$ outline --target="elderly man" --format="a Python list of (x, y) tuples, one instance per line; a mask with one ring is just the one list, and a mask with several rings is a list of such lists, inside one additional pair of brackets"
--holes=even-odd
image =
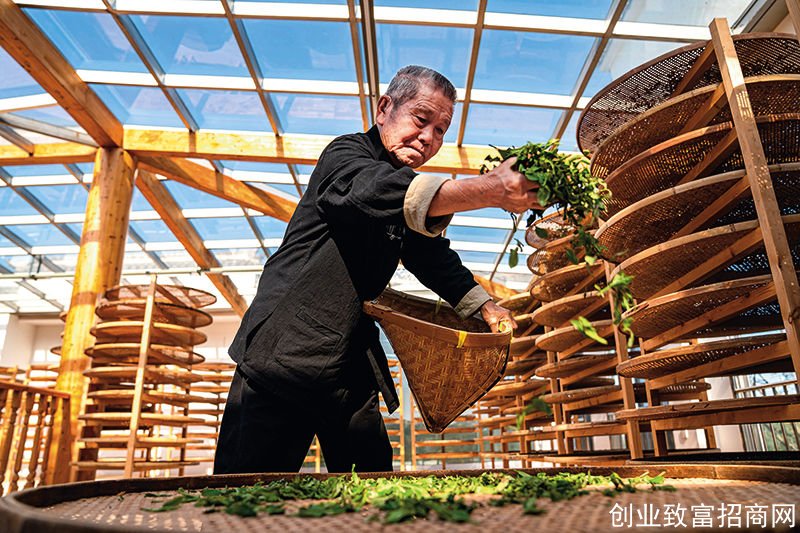
[(492, 206), (518, 213), (537, 206), (534, 186), (513, 168), (511, 159), (483, 176), (458, 181), (414, 172), (438, 152), (451, 121), (457, 91), (443, 75), (425, 67), (411, 66), (400, 69), (379, 101), (375, 125), (367, 132), (338, 137), (324, 150), (287, 229), (283, 243), (265, 265), (256, 296), (245, 315), (229, 352), (238, 364), (223, 417), (215, 460), (215, 473), (280, 472), (299, 471), (313, 437), (317, 435), (329, 472), (392, 471), (392, 451), (380, 411), (377, 392), (381, 393), (391, 413), (399, 404), (375, 323), (362, 313), (362, 302), (379, 296), (400, 263), (466, 317), (478, 312), (495, 331), (501, 321), (516, 327), (510, 312), (496, 305), (464, 266), (441, 234), (455, 212)]

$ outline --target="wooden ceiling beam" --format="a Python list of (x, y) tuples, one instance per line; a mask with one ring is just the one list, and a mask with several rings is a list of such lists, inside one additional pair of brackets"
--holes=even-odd
[[(165, 186), (160, 183), (156, 176), (146, 170), (139, 168), (136, 181), (136, 185), (154, 209), (201, 269), (217, 268), (221, 266), (215, 256), (206, 248), (200, 235), (182, 213), (180, 208)], [(224, 274), (206, 272), (206, 275), (239, 316), (243, 315), (247, 308), (247, 304), (230, 278)]]
[(34, 144), (32, 154), (16, 146), (10, 145), (0, 145), (0, 166), (35, 164), (64, 164), (93, 162), (97, 151), (94, 147), (72, 143), (49, 143), (47, 144)]
[[(334, 138), (333, 136), (292, 134), (285, 134), (280, 137), (267, 133), (241, 133), (200, 131), (193, 133), (183, 130), (125, 128), (123, 145), (127, 151), (134, 153), (141, 158), (148, 156), (156, 156), (238, 160), (314, 165), (322, 151)], [(477, 174), (486, 156), (496, 154), (494, 149), (487, 146), (465, 145), (460, 147), (446, 144), (420, 171), (467, 174)]]
[(100, 146), (108, 147), (121, 146), (123, 135), (122, 125), (100, 99), (80, 78), (74, 69), (52, 43), (12, 0), (0, 0), (0, 44), (37, 82), (46, 91), (51, 95)]
[(179, 158), (159, 157), (140, 157), (139, 162), (140, 168), (163, 175), (174, 180), (245, 207), (250, 208), (283, 221), (287, 221), (292, 217), (298, 201), (266, 192), (199, 164)]

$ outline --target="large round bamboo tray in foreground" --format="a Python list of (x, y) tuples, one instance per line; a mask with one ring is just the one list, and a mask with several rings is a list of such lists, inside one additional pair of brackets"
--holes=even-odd
[[(208, 339), (205, 334), (192, 328), (160, 322), (152, 322), (150, 337), (152, 342), (172, 346), (192, 346), (204, 343)], [(95, 336), (98, 342), (105, 343), (135, 342), (141, 339), (143, 328), (143, 321), (116, 321), (100, 323), (91, 328), (91, 334)]]
[(534, 281), (531, 288), (531, 293), (533, 297), (543, 302), (552, 302), (575, 292), (580, 285), (591, 285), (591, 280), (597, 279), (602, 275), (604, 267), (604, 261), (597, 261), (594, 265), (580, 264), (567, 266), (548, 273)]
[[(717, 85), (703, 87), (675, 97), (641, 114), (617, 130), (602, 143), (592, 157), (591, 171), (593, 176), (604, 178), (626, 161), (649, 148), (687, 131), (686, 124), (707, 102), (710, 96), (716, 91), (725, 89)], [(796, 74), (754, 76), (745, 81), (754, 116), (771, 115), (797, 111), (797, 103), (800, 99), (800, 75)], [(713, 125), (731, 120), (729, 107), (725, 105), (705, 125)]]
[[(608, 85), (593, 97), (581, 115), (577, 129), (578, 142), (581, 149), (595, 152), (601, 143), (623, 125), (650, 109), (669, 99), (706, 47), (707, 41), (701, 41), (668, 52), (627, 72)], [(794, 35), (773, 33), (746, 33), (732, 37), (744, 77), (749, 78), (755, 76), (775, 74), (800, 74), (800, 45)], [(722, 81), (717, 63), (713, 63), (695, 82), (685, 89), (690, 90), (718, 84)]]
[[(775, 298), (774, 285), (770, 275), (765, 275), (717, 283), (680, 291), (645, 301), (629, 311), (625, 316), (634, 319), (631, 328), (636, 336), (648, 339), (691, 321), (697, 325), (695, 331), (722, 321)], [(711, 313), (723, 306), (727, 306), (724, 312)], [(754, 300), (750, 298), (751, 294), (762, 295)]]
[[(158, 302), (179, 304), (187, 307), (200, 308), (211, 305), (216, 302), (216, 297), (212, 294), (198, 289), (182, 286), (158, 284), (155, 297)], [(140, 285), (125, 285), (113, 287), (107, 290), (104, 294), (104, 298), (109, 301), (118, 300), (125, 300), (146, 298), (149, 288), (148, 284)]]
[[(764, 267), (769, 271), (769, 265), (763, 265), (758, 262), (739, 259), (757, 250), (763, 250), (763, 242), (758, 235), (759, 221), (753, 220), (702, 231), (674, 239), (644, 250), (620, 264), (614, 272), (622, 271), (634, 277), (630, 287), (635, 299), (647, 299), (654, 295), (672, 292), (694, 283), (734, 263), (736, 272), (745, 275), (765, 274)], [(788, 242), (792, 244), (800, 245), (800, 215), (784, 215), (783, 220)], [(714, 268), (702, 269), (705, 273), (703, 277), (691, 276), (692, 272), (713, 257), (720, 257)], [(757, 239), (755, 247), (752, 243), (745, 244), (744, 238), (749, 236)]]
[(409, 387), (414, 395), (426, 428), (433, 433), (440, 432), (496, 384), (503, 376), (508, 357), (511, 332), (491, 333), (488, 326), (480, 319), (463, 320), (447, 305), (437, 306), (436, 302), (410, 296), (391, 290), (386, 290), (377, 301), (364, 303), (364, 311), (379, 322), (392, 345), (406, 375)]
[[(607, 214), (612, 215), (636, 201), (679, 184), (733, 129), (731, 121), (686, 133), (657, 145), (629, 160), (608, 176), (606, 182), (613, 195), (607, 204)], [(786, 114), (755, 117), (768, 165), (800, 161), (800, 113)], [(720, 173), (744, 169), (744, 162), (740, 150), (737, 148), (708, 169), (708, 173)]]
[[(786, 338), (784, 334), (777, 335), (762, 335), (746, 338), (738, 338), (709, 342), (705, 342), (658, 351), (636, 357), (625, 361), (617, 366), (617, 372), (623, 377), (652, 379), (737, 355), (780, 343), (786, 344)], [(711, 376), (726, 375), (731, 371), (722, 371)], [(788, 357), (788, 347), (785, 355)], [(755, 373), (753, 370), (747, 373)]]
[[(581, 342), (587, 341), (591, 344), (598, 344), (587, 337), (570, 324), (570, 325), (555, 329), (540, 336), (537, 340), (537, 345), (541, 350), (548, 351), (561, 352)], [(593, 321), (592, 324), (599, 336), (603, 338), (607, 338), (613, 335), (613, 321), (609, 319), (607, 320)]]
[[(98, 343), (85, 350), (86, 355), (92, 358), (96, 364), (138, 364), (141, 343), (135, 342), (130, 343)], [(148, 362), (153, 363), (172, 364), (186, 367), (202, 363), (206, 360), (203, 356), (183, 347), (162, 345), (153, 343), (148, 351)]]
[(600, 295), (598, 291), (585, 292), (563, 298), (546, 304), (536, 310), (533, 314), (534, 321), (545, 326), (557, 327), (561, 326), (578, 315), (582, 315), (588, 318), (592, 315), (584, 315), (584, 311), (590, 307), (595, 307), (595, 312), (601, 308), (596, 307), (607, 298)]
[[(735, 185), (747, 177), (744, 170), (738, 170), (697, 180), (658, 192), (634, 203), (607, 219), (595, 234), (601, 245), (606, 248), (605, 255), (619, 262), (645, 249), (671, 239), (688, 225)], [(797, 213), (800, 208), (800, 162), (769, 166), (776, 195), (782, 214)], [(750, 195), (746, 193), (741, 200), (731, 199), (729, 210), (722, 218), (712, 219), (696, 229), (747, 221), (756, 219), (757, 215)]]
[[(370, 518), (371, 510), (313, 519), (294, 517), (298, 508), (314, 501), (288, 501), (286, 514), (243, 517), (221, 513), (204, 513), (205, 509), (188, 504), (174, 511), (151, 514), (141, 509), (153, 506), (153, 498), (144, 494), (170, 492), (166, 499), (176, 495), (172, 491), (244, 486), (293, 479), (297, 474), (261, 474), (108, 480), (48, 486), (18, 492), (0, 500), (0, 522), (7, 524), (7, 533), (82, 533), (191, 531), (196, 532), (226, 531), (259, 533), (263, 531), (326, 531), (371, 532), (376, 530), (441, 532), (524, 531), (579, 532), (611, 531), (611, 502), (625, 509), (664, 509), (667, 504), (687, 509), (703, 504), (714, 508), (734, 502), (783, 503), (795, 506), (800, 503), (800, 470), (786, 466), (765, 468), (746, 465), (729, 466), (710, 464), (696, 465), (668, 463), (662, 465), (620, 466), (520, 469), (527, 474), (588, 473), (609, 476), (613, 471), (625, 479), (664, 471), (666, 483), (677, 488), (675, 492), (642, 490), (635, 493), (622, 493), (612, 500), (593, 489), (590, 494), (573, 499), (554, 502), (542, 497), (536, 504), (546, 512), (540, 515), (525, 515), (520, 505), (512, 504), (501, 507), (482, 505), (471, 514), (471, 523), (457, 524), (431, 519), (420, 519), (386, 527)], [(402, 476), (480, 476), (484, 470), (403, 472)], [(398, 473), (360, 474), (362, 478), (397, 477)], [(486, 497), (469, 495), (467, 501), (485, 501)], [(312, 474), (317, 479), (331, 478), (331, 474)], [(512, 475), (517, 470), (498, 470)]]
[[(153, 319), (158, 322), (162, 322), (194, 328), (207, 326), (212, 323), (213, 319), (209, 314), (202, 310), (171, 303), (157, 302), (153, 308)], [(101, 300), (95, 310), (98, 317), (105, 321), (126, 320), (143, 320), (146, 306), (146, 299), (126, 299), (124, 300)]]

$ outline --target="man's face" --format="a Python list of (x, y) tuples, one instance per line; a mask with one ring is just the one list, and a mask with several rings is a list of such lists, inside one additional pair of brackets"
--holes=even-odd
[(378, 104), (377, 123), (380, 127), (381, 139), (385, 147), (396, 162), (414, 168), (420, 167), (437, 153), (442, 145), (444, 136), (451, 123), (453, 111), (453, 103), (440, 91), (427, 84), (422, 84), (417, 95), (398, 106), (386, 95), (382, 96)]

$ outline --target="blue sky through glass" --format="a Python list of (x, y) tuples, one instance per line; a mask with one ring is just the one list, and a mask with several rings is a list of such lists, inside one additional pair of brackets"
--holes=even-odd
[(497, 146), (520, 145), (528, 141), (543, 142), (549, 139), (562, 112), (562, 110), (488, 104), (471, 104), (465, 135), (465, 144), (492, 144)]
[(88, 194), (82, 186), (76, 184), (74, 185), (58, 185), (27, 187), (26, 190), (32, 194), (48, 208), (52, 212), (56, 214), (61, 214), (84, 213)]
[(4, 49), (0, 48), (0, 70), (3, 74), (0, 80), (0, 98), (9, 98), (36, 94), (40, 94), (44, 92), (41, 88), (25, 70), (10, 56), (6, 53)]
[(254, 239), (256, 238), (246, 220), (243, 218), (205, 218), (191, 219), (192, 224), (204, 240), (246, 239)]
[(76, 244), (60, 231), (53, 224), (32, 224), (26, 225), (7, 226), (12, 232), (19, 236), (30, 246), (52, 246), (71, 245)]
[(595, 39), (591, 37), (561, 35), (501, 30), (486, 30), (483, 34), (476, 71), (474, 87), (478, 89), (491, 89), (568, 95), (572, 93), (582, 66)]
[(73, 66), (79, 69), (112, 70), (131, 72), (148, 72), (145, 67), (124, 35), (114, 21), (110, 14), (105, 13), (34, 9), (25, 9), (26, 13), (30, 16)]
[(182, 89), (177, 91), (183, 101), (187, 106), (200, 127), (204, 129), (262, 131), (272, 131), (267, 116), (256, 92), (195, 89)]
[(488, 0), (487, 11), (494, 12), (549, 16), (580, 18), (605, 19), (609, 12), (611, 0), (561, 0), (557, 2), (550, 0)]
[(50, 124), (63, 127), (75, 127), (78, 125), (75, 121), (64, 109), (59, 106), (48, 106), (46, 107), (23, 110), (14, 112), (15, 115), (36, 120)]
[(0, 215), (5, 216), (30, 215), (38, 215), (37, 211), (13, 190), (7, 187), (2, 187), (0, 190)]
[(237, 207), (236, 204), (186, 185), (171, 180), (167, 180), (162, 182), (182, 209), (209, 208), (218, 208)]
[(144, 220), (142, 221), (130, 221), (130, 227), (146, 242), (172, 242), (177, 240), (176, 238), (163, 221), (159, 220)]
[(158, 15), (137, 15), (130, 17), (148, 44), (166, 73), (180, 74), (237, 76), (250, 76), (227, 19), (216, 17), (164, 16)]
[(361, 114), (359, 101), (357, 97), (301, 94), (282, 94), (272, 95), (282, 126), (287, 133), (309, 133), (335, 135), (362, 131)]
[(726, 17), (730, 25), (734, 23), (746, 7), (750, 4), (751, 0), (638, 0), (634, 2), (629, 2), (624, 11), (621, 20), (628, 21), (664, 24), (706, 26), (716, 17)]
[(429, 0), (375, 0), (374, 5), (377, 6), (400, 7), (420, 8), (461, 10), (473, 11), (477, 10), (478, 0), (436, 0), (434, 3)]
[(344, 81), (356, 81), (356, 73), (349, 24), (345, 22), (245, 19), (244, 24), (263, 76), (269, 78), (287, 78)]
[(120, 121), (127, 125), (182, 127), (182, 123), (164, 94), (160, 89), (152, 87), (145, 87), (91, 84), (92, 88)]
[(469, 28), (399, 25), (393, 24), (378, 24), (376, 29), (379, 51), (379, 78), (382, 83), (388, 83), (397, 71), (404, 66), (411, 64), (421, 64), (434, 69), (447, 77), (457, 87), (465, 87), (473, 34), (473, 30)]

